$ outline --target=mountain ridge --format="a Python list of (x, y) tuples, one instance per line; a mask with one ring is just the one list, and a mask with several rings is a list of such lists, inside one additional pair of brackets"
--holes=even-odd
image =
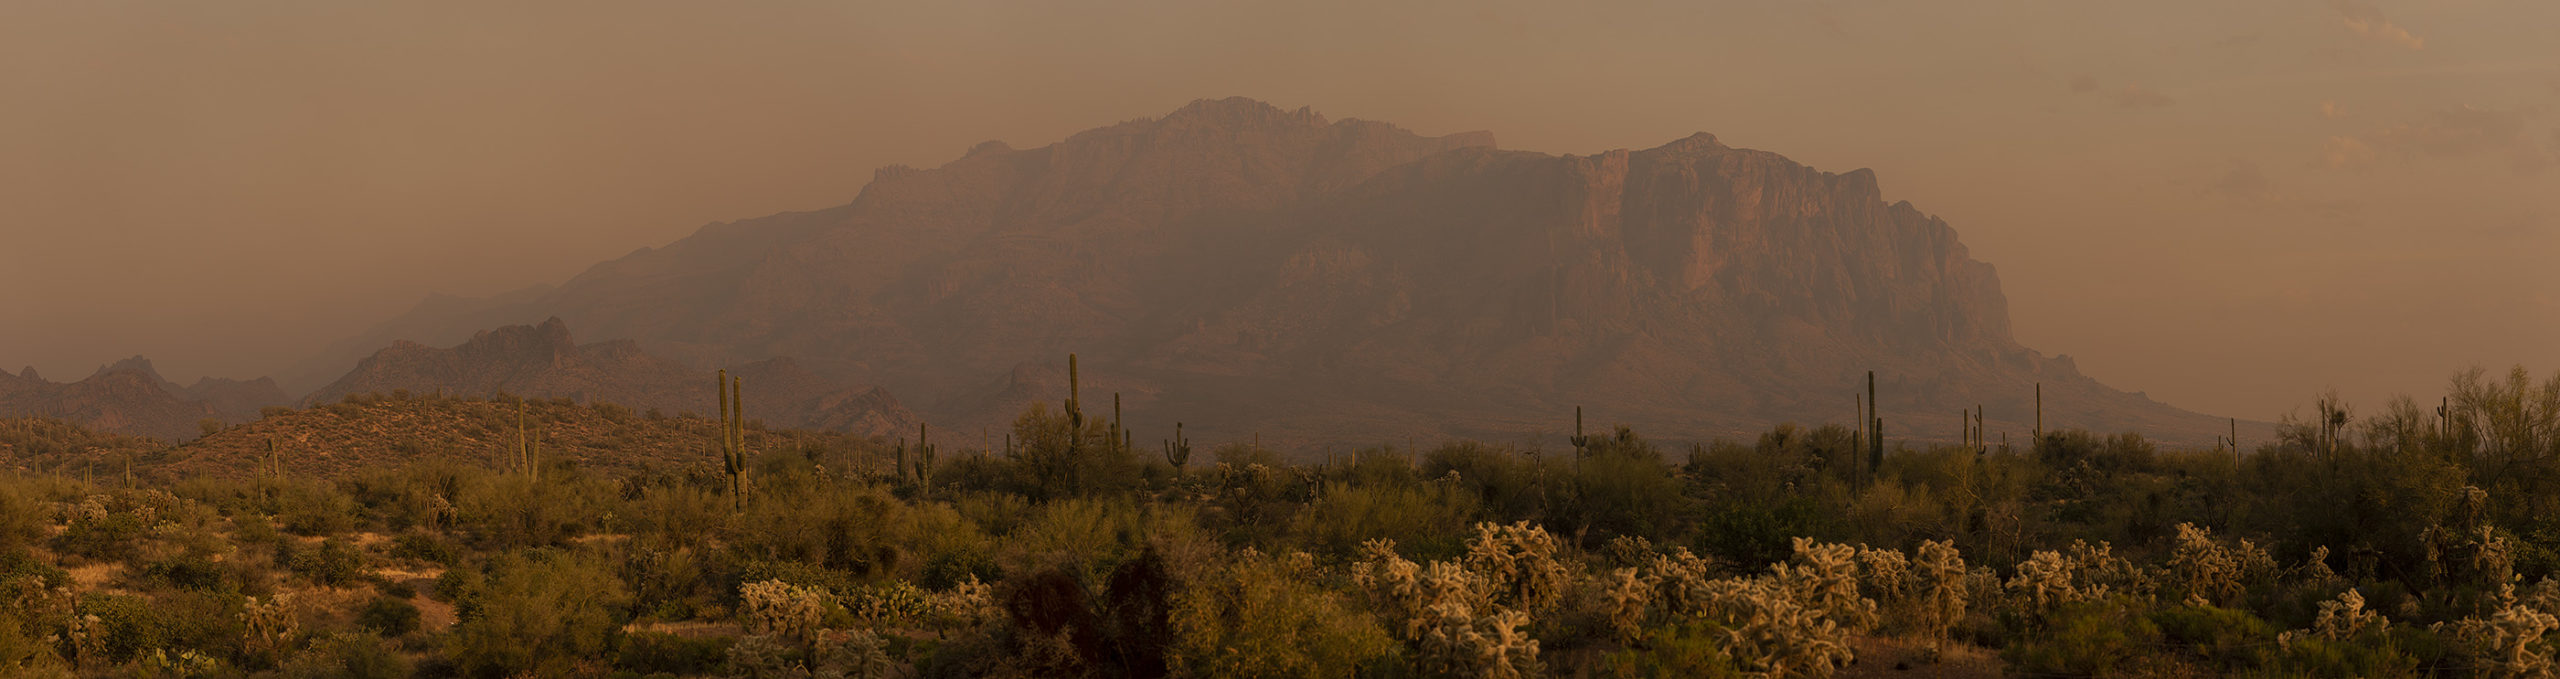
[(1729, 147), (1704, 132), (1645, 149), (1568, 156), (1494, 148), (1489, 133), (1426, 137), (1385, 123), (1326, 117), (1241, 98), (1199, 101), (1170, 113), (1087, 130), (1035, 149), (983, 143), (938, 168), (883, 167), (846, 205), (710, 225), (678, 241), (597, 264), (559, 287), (385, 324), (445, 334), (557, 315), (598, 336), (628, 338), (676, 362), (699, 367), (792, 356), (811, 368), (914, 397), (928, 420), (962, 429), (1004, 426), (1024, 398), (985, 385), (1081, 352), (1086, 376), (1135, 395), (1131, 423), (1149, 431), (1187, 420), (1200, 436), (1335, 445), (1467, 432), (1550, 433), (1576, 403), (1669, 439), (1743, 435), (1781, 421), (1849, 421), (1866, 370), (1878, 371), (1889, 435), (1954, 439), (1956, 410), (1983, 404), (1995, 429), (2028, 430), (2042, 384), (2046, 425), (2141, 431), (2169, 441), (2203, 444), (2228, 423), (2097, 384), (2070, 363), (2016, 343), (1995, 267), (1972, 259), (1952, 225), (1904, 201), (1886, 202), (1873, 171), (1823, 172), (1769, 152)]

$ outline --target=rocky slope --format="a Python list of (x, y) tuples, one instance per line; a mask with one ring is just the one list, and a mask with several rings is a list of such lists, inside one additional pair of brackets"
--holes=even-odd
[(1906, 203), (1885, 201), (1873, 172), (1828, 173), (1699, 134), (1654, 148), (1579, 156), (1497, 150), (1486, 133), (1428, 137), (1390, 126), (1229, 98), (1078, 134), (1050, 146), (1017, 150), (992, 141), (937, 169), (885, 168), (847, 206), (709, 226), (675, 243), (599, 264), (565, 284), (482, 301), (442, 299), (357, 341), (378, 346), (396, 336), (450, 340), (471, 329), (556, 315), (597, 336), (627, 338), (686, 365), (732, 364), (791, 356), (817, 370), (909, 395), (936, 424), (963, 431), (1003, 426), (1026, 402), (1064, 397), (1063, 355), (1080, 352), (1088, 400), (1122, 393), (1143, 439), (1179, 421), (1206, 442), (1262, 434), (1267, 442), (1307, 447), (1361, 445), (1443, 434), (1556, 444), (1575, 405), (1665, 439), (1744, 434), (1780, 421), (1850, 421), (1866, 371), (1877, 371), (1889, 436), (1953, 440), (1961, 408), (1986, 405), (1994, 431), (2026, 432), (2041, 382), (2046, 426), (2137, 431), (2174, 441), (2206, 443), (2225, 423), (2106, 387), (2013, 340), (1996, 271), (1970, 258), (1952, 226)]
[[(500, 394), (612, 404), (665, 414), (717, 412), (716, 374), (650, 355), (630, 340), (577, 344), (566, 323), (555, 317), (536, 325), (516, 325), (482, 331), (452, 348), (435, 348), (408, 341), (396, 342), (358, 363), (351, 371), (305, 398), (306, 406), (336, 403), (351, 395), (393, 394), (489, 397)], [(894, 436), (913, 431), (919, 420), (884, 390), (856, 388), (810, 371), (791, 359), (777, 357), (731, 368), (741, 381), (749, 416), (777, 427), (818, 428), (867, 436)]]

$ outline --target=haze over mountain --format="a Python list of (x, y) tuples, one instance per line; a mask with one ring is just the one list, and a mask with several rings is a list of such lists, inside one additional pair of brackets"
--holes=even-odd
[(340, 347), (334, 358), (403, 338), (437, 345), (486, 328), (556, 316), (591, 336), (615, 338), (697, 368), (792, 357), (849, 382), (887, 386), (936, 424), (967, 432), (1002, 426), (1028, 401), (1060, 398), (1064, 354), (1080, 353), (1088, 404), (1120, 391), (1143, 437), (1178, 421), (1210, 441), (1256, 435), (1282, 443), (1358, 444), (1448, 433), (1507, 440), (1568, 429), (1573, 406), (1661, 438), (1744, 434), (1778, 421), (1849, 421), (1866, 370), (1878, 371), (1888, 435), (1954, 439), (1956, 410), (1982, 403), (1998, 431), (2030, 428), (2035, 382), (2046, 385), (2046, 425), (2129, 430), (2201, 445), (2228, 423), (2103, 386), (2014, 340), (1995, 270), (1969, 257), (1954, 228), (1906, 203), (1884, 203), (1873, 172), (1828, 173), (1699, 134), (1646, 150), (1571, 156), (1497, 150), (1486, 132), (1427, 138), (1381, 122), (1327, 118), (1231, 98), (1077, 134), (1050, 146), (1019, 150), (991, 142), (938, 169), (885, 168), (846, 206), (707, 226), (687, 239), (599, 264), (564, 284), (482, 300), (441, 298)]

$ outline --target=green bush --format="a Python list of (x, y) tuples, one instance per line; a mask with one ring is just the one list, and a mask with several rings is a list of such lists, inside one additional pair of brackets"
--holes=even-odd
[(2261, 665), (2266, 650), (2274, 645), (2276, 632), (2272, 625), (2244, 611), (2208, 606), (2181, 606), (2159, 609), (2149, 616), (2169, 641), (2189, 649), (2206, 660), (2226, 670), (2236, 670)]
[(473, 677), (497, 677), (560, 669), (580, 658), (604, 658), (629, 615), (630, 595), (609, 567), (573, 553), (545, 551), (500, 555), (489, 564), (485, 581), (468, 596), (471, 611), (447, 633), (447, 651), (461, 670)]
[(1723, 628), (1708, 622), (1691, 621), (1652, 630), (1642, 644), (1610, 653), (1601, 663), (1604, 676), (1635, 678), (1712, 678), (1741, 676), (1734, 662), (1723, 646), (1728, 638)]
[(92, 592), (82, 596), (77, 609), (80, 615), (98, 617), (98, 635), (95, 646), (100, 655), (115, 662), (131, 661), (137, 654), (166, 645), (166, 629), (151, 601), (138, 596)]
[(699, 676), (717, 673), (726, 663), (727, 649), (734, 640), (727, 637), (693, 638), (654, 632), (639, 632), (624, 637), (621, 647), (615, 655), (615, 668), (637, 673), (659, 673), (683, 676)]
[(193, 551), (187, 551), (164, 559), (147, 563), (141, 571), (143, 577), (163, 583), (175, 588), (199, 591), (219, 591), (229, 584), (228, 572), (208, 555)]
[(358, 625), (385, 637), (396, 637), (405, 635), (417, 629), (421, 615), (420, 610), (414, 605), (405, 600), (386, 596), (375, 598), (358, 611), (356, 621)]
[(387, 641), (373, 635), (357, 633), (340, 633), (315, 641), (311, 648), (300, 654), (282, 668), (281, 674), (292, 679), (404, 679), (411, 676), (411, 665), (408, 659)]
[(460, 554), (458, 547), (449, 541), (436, 536), (418, 533), (407, 533), (395, 538), (389, 554), (392, 558), (439, 564), (450, 567), (458, 563)]
[(363, 575), (363, 555), (352, 546), (339, 540), (329, 539), (316, 546), (304, 546), (294, 540), (283, 540), (278, 543), (275, 559), (289, 570), (315, 584), (326, 586), (339, 586), (353, 581)]
[(2121, 596), (2112, 599), (2068, 605), (2050, 615), (2048, 628), (2043, 635), (2028, 635), (2001, 653), (2014, 672), (2033, 675), (2096, 676), (2120, 669), (2127, 661), (2157, 653), (2162, 635), (2158, 626), (2135, 609), (2136, 603)]

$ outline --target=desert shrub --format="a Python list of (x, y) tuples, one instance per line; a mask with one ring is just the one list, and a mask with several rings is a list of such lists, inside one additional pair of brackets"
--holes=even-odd
[(209, 555), (195, 550), (187, 550), (164, 559), (148, 562), (139, 572), (144, 578), (162, 583), (174, 588), (199, 591), (219, 591), (229, 582), (227, 571)]
[(2151, 654), (2161, 639), (2160, 627), (2139, 612), (2135, 601), (2119, 596), (2101, 600), (2063, 605), (2053, 613), (2044, 634), (2017, 640), (2001, 653), (2014, 671), (2024, 674), (2095, 676), (2116, 670), (2128, 661)]
[(95, 650), (95, 657), (118, 663), (130, 661), (141, 652), (166, 646), (166, 628), (151, 601), (138, 596), (92, 592), (81, 596), (77, 612), (87, 623), (77, 634), (86, 638), (76, 643)]
[(56, 653), (55, 646), (49, 640), (27, 633), (21, 621), (4, 613), (0, 613), (0, 675), (30, 679), (71, 679), (75, 676), (67, 662)]
[(548, 473), (536, 480), (517, 474), (482, 476), (464, 480), (455, 504), (456, 524), (482, 548), (496, 550), (565, 545), (567, 541), (602, 525), (615, 490), (606, 482), (580, 477), (572, 473)]
[(1350, 556), (1367, 540), (1384, 538), (1395, 541), (1426, 557), (1456, 554), (1469, 522), (1478, 513), (1477, 495), (1438, 481), (1418, 487), (1392, 486), (1357, 486), (1337, 482), (1328, 484), (1315, 500), (1295, 516), (1292, 533), (1298, 536), (1298, 543), (1317, 553), (1332, 556)]
[(70, 507), (66, 530), (53, 539), (53, 548), (60, 552), (103, 561), (121, 561), (133, 559), (138, 555), (139, 541), (156, 521), (148, 507), (101, 495), (93, 495)]
[(1170, 668), (1180, 676), (1351, 677), (1362, 664), (1395, 652), (1395, 645), (1374, 618), (1352, 609), (1344, 598), (1315, 582), (1311, 563), (1270, 557), (1248, 550), (1201, 572), (1174, 595), (1170, 620), (1173, 640), (1167, 654)]
[(630, 595), (609, 568), (573, 553), (539, 551), (499, 556), (490, 563), (484, 583), (469, 590), (470, 612), (447, 633), (447, 651), (466, 674), (482, 677), (515, 675), (581, 658), (602, 658), (627, 616)]
[(14, 554), (35, 543), (47, 534), (48, 511), (36, 497), (13, 486), (0, 486), (0, 554)]
[(440, 537), (421, 533), (405, 533), (395, 538), (389, 554), (392, 558), (445, 565), (449, 567), (459, 563), (459, 547)]
[(233, 525), (233, 537), (235, 541), (248, 544), (260, 544), (273, 542), (278, 539), (278, 533), (267, 515), (254, 512), (239, 512), (230, 517)]
[(338, 633), (315, 641), (311, 648), (298, 655), (281, 669), (281, 675), (294, 679), (403, 679), (411, 675), (411, 665), (408, 659), (386, 640), (369, 634), (355, 633)]
[(1424, 454), (1418, 472), (1421, 477), (1452, 483), (1478, 498), (1478, 503), (1490, 517), (1506, 521), (1529, 518), (1544, 501), (1538, 483), (1538, 463), (1514, 451), (1470, 441), (1455, 441), (1436, 447)]
[(233, 593), (187, 591), (167, 593), (153, 598), (150, 604), (159, 627), (159, 648), (199, 651), (217, 657), (230, 658), (239, 650), (244, 632), (242, 615), (245, 598)]
[(316, 584), (324, 586), (338, 586), (353, 582), (363, 574), (363, 556), (353, 545), (331, 538), (315, 546), (306, 546), (290, 539), (278, 542), (275, 561), (292, 572)]
[(385, 596), (373, 599), (358, 611), (356, 621), (359, 626), (386, 637), (399, 637), (417, 630), (421, 614), (416, 606), (403, 599)]
[(2168, 641), (2185, 648), (2226, 671), (2234, 671), (2256, 666), (2263, 662), (2263, 652), (2278, 637), (2273, 626), (2245, 611), (2207, 606), (2170, 606), (2155, 611), (2149, 616)]
[(1727, 560), (1747, 569), (1758, 569), (1789, 558), (1793, 553), (1792, 542), (1795, 537), (1825, 534), (1822, 506), (1810, 498), (1794, 497), (1770, 502), (1740, 502), (1728, 504), (1706, 512), (1697, 527), (1695, 544), (1699, 552)]
[(638, 632), (625, 636), (615, 656), (615, 667), (635, 673), (695, 676), (711, 674), (724, 667), (728, 648), (733, 640), (721, 637), (695, 638), (652, 632)]
[(1656, 679), (1693, 678), (1710, 679), (1742, 676), (1733, 659), (1723, 650), (1728, 637), (1723, 629), (1712, 624), (1693, 620), (1657, 628), (1645, 634), (1646, 643), (1612, 652), (1601, 663), (1603, 676)]
[(298, 480), (268, 481), (261, 482), (269, 496), (266, 508), (284, 531), (302, 536), (323, 536), (332, 535), (352, 529), (357, 512), (355, 500), (327, 482)]
[(2420, 668), (2445, 666), (2446, 661), (2440, 639), (2426, 629), (2403, 626), (2399, 628), (2368, 627), (2347, 638), (2329, 638), (2316, 635), (2292, 635), (2269, 653), (2266, 670), (2280, 676), (2389, 678), (2427, 676)]
[(1548, 522), (1596, 541), (1615, 536), (1668, 537), (1686, 506), (1679, 484), (1654, 448), (1623, 426), (1616, 434), (1586, 452), (1571, 469), (1572, 494)]

